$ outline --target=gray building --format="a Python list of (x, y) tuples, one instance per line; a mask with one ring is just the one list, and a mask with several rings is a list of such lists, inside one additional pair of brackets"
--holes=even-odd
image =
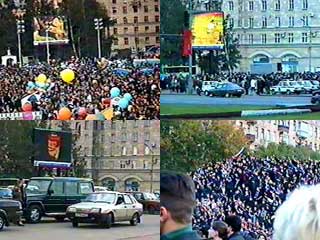
[(318, 13), (320, 10), (320, 5), (318, 0), (225, 0), (222, 4), (222, 8), (226, 15), (230, 14), (230, 23), (234, 28), (234, 37), (239, 38), (240, 48), (242, 58), (240, 66), (238, 70), (245, 72), (249, 71), (254, 72), (278, 71), (287, 72), (320, 71), (320, 17)]

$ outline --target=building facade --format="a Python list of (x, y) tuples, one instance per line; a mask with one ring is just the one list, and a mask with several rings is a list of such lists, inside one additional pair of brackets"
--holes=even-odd
[(110, 29), (111, 33), (117, 38), (112, 47), (113, 50), (125, 49), (140, 50), (146, 50), (154, 46), (159, 46), (160, 42), (160, 38), (159, 34), (160, 30), (160, 0), (97, 0), (105, 5), (105, 6), (111, 19), (117, 20), (115, 26)]
[(286, 72), (320, 71), (320, 17), (318, 13), (320, 10), (320, 5), (318, 0), (223, 0), (222, 4), (222, 8), (225, 14), (230, 16), (229, 22), (233, 27), (233, 36), (239, 39), (240, 49), (242, 57), (238, 71), (245, 72), (262, 73), (279, 71)]
[(276, 144), (285, 143), (294, 146), (305, 146), (315, 151), (320, 151), (320, 121), (312, 120), (313, 121), (287, 120), (236, 120), (235, 125), (243, 130), (251, 145), (250, 144), (251, 149), (255, 149), (260, 146), (266, 146), (270, 143), (278, 143)]
[[(140, 120), (138, 121), (70, 121), (70, 128), (72, 129), (75, 141), (75, 147), (79, 149), (79, 158), (85, 160), (87, 176), (92, 178), (98, 184), (113, 190), (126, 191), (134, 190), (139, 191), (160, 191), (160, 121)], [(58, 120), (55, 125), (51, 123), (51, 127), (58, 127), (60, 123)]]

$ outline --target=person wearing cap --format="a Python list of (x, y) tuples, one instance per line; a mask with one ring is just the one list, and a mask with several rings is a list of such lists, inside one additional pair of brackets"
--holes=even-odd
[(191, 178), (186, 175), (167, 172), (165, 173), (161, 172), (160, 189), (160, 230), (161, 240), (200, 240), (200, 238), (196, 232), (192, 230), (192, 216), (196, 201), (195, 200), (195, 189), (194, 184)]

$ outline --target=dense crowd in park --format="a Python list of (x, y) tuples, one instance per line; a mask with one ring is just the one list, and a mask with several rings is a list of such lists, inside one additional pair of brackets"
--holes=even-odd
[(278, 208), (286, 199), (294, 189), (304, 185), (314, 185), (320, 182), (320, 163), (315, 161), (280, 160), (274, 157), (262, 159), (246, 156), (230, 159), (224, 162), (209, 164), (204, 167), (197, 170), (192, 175), (196, 190), (196, 206), (193, 218), (193, 227), (205, 238), (207, 238), (212, 228), (213, 221), (225, 221), (226, 217), (232, 215), (238, 216), (242, 221), (241, 234), (244, 240), (260, 239), (264, 239), (268, 240), (272, 238), (275, 213)]
[[(61, 119), (58, 112), (62, 109), (69, 119), (86, 119), (89, 115), (91, 119), (100, 119), (104, 110), (108, 109), (114, 119), (159, 119), (160, 113), (160, 73), (159, 64), (141, 63), (137, 65), (132, 58), (124, 59), (111, 59), (75, 58), (73, 57), (66, 61), (61, 61), (52, 59), (49, 65), (45, 63), (37, 63), (24, 65), (21, 69), (17, 65), (7, 66), (0, 66), (0, 113), (14, 113), (26, 111), (38, 111), (42, 113), (42, 119), (46, 119), (53, 120), (57, 119), (66, 120), (65, 117)], [(67, 69), (74, 75), (74, 79), (69, 79), (68, 82), (62, 80), (62, 72)], [(156, 58), (159, 56), (147, 54), (146, 58)], [(27, 107), (22, 106), (27, 103)]]

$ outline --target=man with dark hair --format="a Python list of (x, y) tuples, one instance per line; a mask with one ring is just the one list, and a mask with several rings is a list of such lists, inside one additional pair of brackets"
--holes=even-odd
[(161, 200), (160, 201), (161, 205), (160, 210), (160, 228), (161, 240), (200, 240), (200, 237), (193, 231), (191, 226), (193, 210), (195, 206), (195, 191), (194, 184), (191, 178), (185, 175), (173, 173), (165, 172), (167, 173), (161, 173), (161, 177), (160, 184), (161, 184), (160, 191)]
[(245, 240), (241, 233), (240, 234), (242, 222), (239, 216), (234, 215), (230, 215), (226, 217), (225, 222), (228, 226), (229, 232), (228, 236), (229, 236), (228, 240)]

